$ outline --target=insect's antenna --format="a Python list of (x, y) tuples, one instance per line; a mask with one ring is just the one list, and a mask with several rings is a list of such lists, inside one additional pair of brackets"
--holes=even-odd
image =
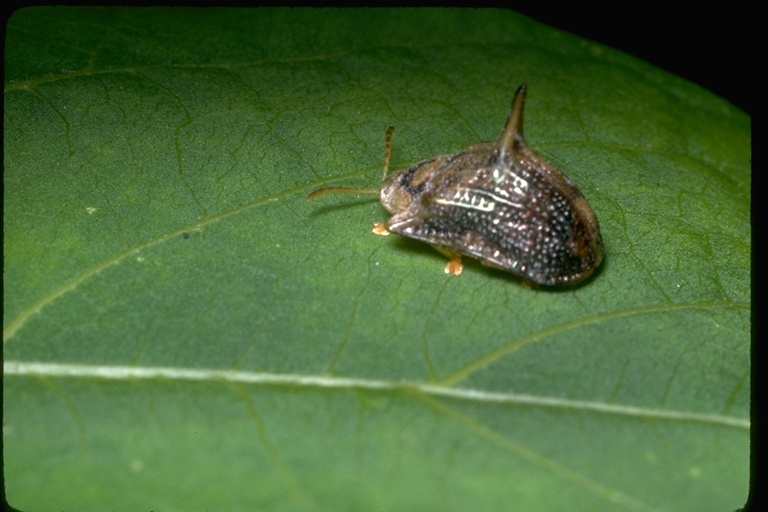
[[(310, 201), (322, 195), (333, 193), (360, 194), (373, 194), (378, 195), (381, 191), (377, 189), (362, 189), (343, 187), (328, 187), (324, 188), (318, 189), (308, 195), (307, 200)], [(390, 161), (392, 133), (394, 132), (395, 126), (389, 126), (386, 131), (385, 138), (385, 146), (384, 165), (382, 181), (386, 178), (388, 171)]]
[(328, 187), (315, 190), (308, 195), (307, 200), (310, 201), (322, 195), (333, 193), (358, 194), (373, 194), (377, 195), (381, 192), (377, 189), (361, 189), (342, 187)]
[(392, 135), (395, 129), (395, 126), (389, 126), (386, 131), (385, 136), (385, 148), (384, 161), (382, 181), (386, 178), (390, 162), (391, 148)]
[(501, 137), (499, 141), (499, 159), (504, 160), (515, 154), (518, 141), (524, 144), (523, 133), (523, 112), (526, 94), (526, 85), (522, 84), (517, 91)]

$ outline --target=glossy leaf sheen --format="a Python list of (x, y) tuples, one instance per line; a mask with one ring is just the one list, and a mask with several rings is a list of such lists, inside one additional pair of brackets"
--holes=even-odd
[[(180, 510), (731, 510), (744, 504), (748, 490), (750, 277), (750, 118), (709, 92), (611, 49), (550, 29), (506, 10), (239, 10), (28, 8), (12, 15), (7, 30), (4, 107), (4, 470), (8, 501), (24, 511)], [(373, 196), (329, 196), (306, 202), (309, 191), (324, 186), (375, 187), (379, 184), (385, 126), (396, 124), (391, 168), (402, 168), (434, 154), (458, 152), (474, 142), (498, 139), (515, 88), (527, 82), (526, 137), (530, 146), (576, 182), (599, 216), (607, 257), (597, 274), (581, 286), (556, 291), (526, 288), (515, 277), (469, 262), (459, 278), (443, 274), (444, 257), (421, 243), (370, 234), (371, 223), (387, 218)]]

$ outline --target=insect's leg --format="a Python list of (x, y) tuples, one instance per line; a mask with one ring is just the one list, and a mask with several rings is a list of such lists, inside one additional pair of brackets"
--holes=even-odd
[(386, 224), (379, 222), (375, 222), (373, 226), (372, 231), (374, 234), (385, 236), (390, 234), (390, 231), (387, 229)]
[(450, 257), (450, 261), (446, 265), (444, 269), (445, 273), (457, 276), (461, 274), (463, 270), (463, 265), (461, 261), (461, 254), (456, 253)]
[(461, 274), (463, 270), (463, 265), (461, 261), (461, 254), (455, 251), (441, 247), (433, 246), (436, 250), (449, 258), (449, 261), (446, 265), (444, 270), (446, 274), (449, 274), (457, 276)]

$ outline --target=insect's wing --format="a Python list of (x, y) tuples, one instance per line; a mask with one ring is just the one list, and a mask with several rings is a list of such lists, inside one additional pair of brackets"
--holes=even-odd
[[(602, 257), (601, 241), (585, 239), (591, 231), (587, 221), (596, 219), (581, 193), (558, 171), (529, 151), (523, 151), (515, 165), (497, 165), (495, 160), (489, 158), (487, 148), (479, 146), (457, 156), (430, 180), (419, 201), (414, 201), (414, 207), (392, 217), (389, 223), (390, 231), (480, 259), (485, 264), (502, 268), (537, 283), (549, 285), (579, 281), (589, 275)], [(588, 211), (586, 220), (580, 210), (568, 206), (575, 202), (582, 204)], [(548, 166), (557, 178), (554, 184), (548, 172), (542, 172), (542, 165)]]

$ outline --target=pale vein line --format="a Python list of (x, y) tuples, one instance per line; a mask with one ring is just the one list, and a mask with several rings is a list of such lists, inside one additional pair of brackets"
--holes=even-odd
[(717, 425), (749, 430), (752, 422), (748, 419), (675, 410), (669, 410), (623, 405), (505, 392), (495, 392), (464, 388), (457, 388), (414, 382), (401, 382), (371, 379), (317, 375), (281, 374), (209, 369), (190, 369), (170, 367), (146, 367), (106, 366), (10, 361), (4, 361), (4, 376), (20, 376), (87, 379), (92, 378), (120, 381), (143, 380), (201, 381), (259, 385), (342, 390), (403, 391), (420, 393), (427, 396), (492, 404), (519, 405), (592, 412), (638, 418), (690, 422)]
[(357, 315), (363, 295), (370, 285), (371, 275), (371, 260), (379, 249), (378, 248), (371, 252), (368, 258), (366, 278), (365, 281), (353, 300), (352, 306), (346, 327), (341, 340), (337, 348), (334, 356), (326, 370), (327, 375), (334, 374), (339, 363), (343, 357), (351, 338), (351, 333), (357, 319)]
[(320, 185), (361, 175), (367, 173), (369, 168), (335, 176), (287, 189), (282, 192), (270, 195), (228, 210), (201, 219), (197, 222), (180, 228), (160, 236), (153, 238), (129, 248), (101, 262), (66, 281), (60, 286), (47, 293), (19, 312), (3, 329), (3, 344), (14, 336), (16, 332), (24, 326), (28, 319), (40, 311), (43, 307), (69, 292), (88, 279), (100, 273), (104, 270), (143, 250), (189, 231), (198, 230), (205, 226), (237, 214), (249, 209), (279, 200), (309, 188), (316, 188)]
[(574, 483), (604, 500), (614, 503), (631, 510), (650, 512), (655, 509), (643, 502), (627, 494), (585, 476), (579, 472), (555, 461), (550, 457), (530, 449), (506, 435), (491, 428), (479, 421), (455, 409), (428, 397), (423, 397), (424, 401), (435, 410), (455, 420), (471, 429), (474, 433), (489, 440), (498, 446), (511, 452), (537, 466), (543, 468), (563, 479)]
[(41, 297), (19, 312), (3, 329), (3, 344), (14, 336), (17, 331), (22, 328), (29, 318), (39, 312), (47, 305), (60, 297), (73, 290), (83, 282), (131, 256), (137, 254), (146, 249), (175, 237), (180, 236), (185, 232), (198, 230), (205, 226), (252, 208), (276, 201), (311, 187), (315, 184), (304, 184), (245, 204), (202, 219), (197, 222), (145, 241), (116, 254), (71, 278)]
[(270, 438), (268, 428), (263, 417), (251, 396), (247, 396), (245, 392), (238, 385), (234, 390), (244, 401), (249, 414), (255, 424), (258, 437), (268, 454), (269, 460), (273, 467), (275, 472), (281, 477), (296, 499), (303, 499), (304, 495), (299, 484), (297, 479), (283, 461), (279, 451)]
[(678, 310), (693, 309), (728, 308), (750, 308), (748, 303), (725, 301), (705, 301), (693, 303), (667, 303), (608, 311), (588, 316), (581, 317), (532, 332), (520, 338), (505, 344), (491, 351), (440, 380), (439, 383), (446, 386), (452, 386), (474, 374), (507, 355), (533, 342), (537, 342), (563, 332), (588, 325), (624, 317), (656, 313), (664, 313)]

